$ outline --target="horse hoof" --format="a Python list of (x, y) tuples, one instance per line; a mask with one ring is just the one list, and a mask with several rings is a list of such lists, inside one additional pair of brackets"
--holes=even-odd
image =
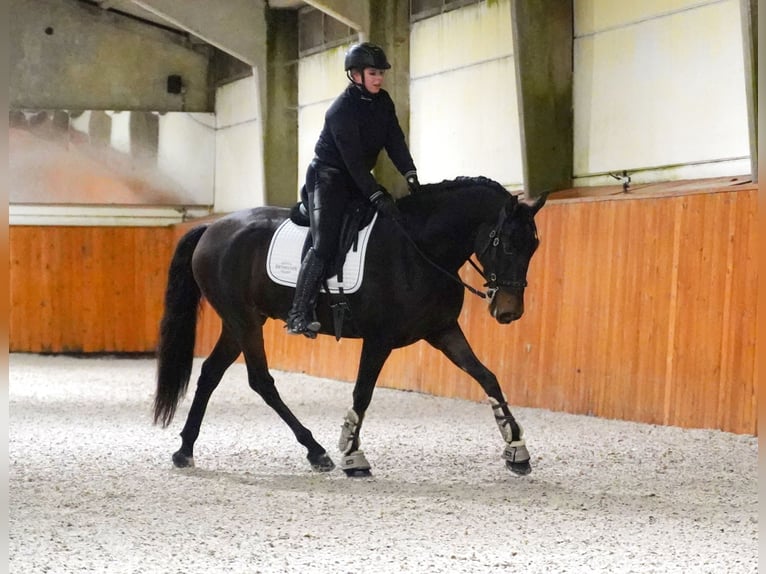
[(308, 456), (309, 461), (313, 470), (319, 472), (328, 472), (332, 471), (336, 467), (333, 461), (325, 452), (315, 457)]
[(348, 477), (358, 478), (363, 477), (368, 477), (372, 476), (370, 469), (370, 465), (365, 456), (363, 450), (357, 450), (350, 453), (345, 454), (341, 462), (341, 467)]
[(187, 468), (194, 467), (194, 458), (190, 456), (185, 455), (179, 450), (173, 454), (172, 458), (174, 466), (178, 468)]
[(516, 462), (506, 461), (506, 467), (513, 473), (519, 475), (527, 475), (531, 473), (532, 469), (529, 460), (521, 462)]
[(349, 469), (344, 469), (344, 471), (348, 477), (354, 478), (358, 478), (371, 477), (372, 475), (370, 469), (361, 469), (347, 468)]

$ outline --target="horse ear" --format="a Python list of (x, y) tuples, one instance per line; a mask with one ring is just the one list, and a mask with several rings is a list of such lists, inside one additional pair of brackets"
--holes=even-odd
[(511, 216), (517, 208), (520, 202), (518, 198), (514, 195), (509, 195), (509, 196), (504, 206), (504, 210), (507, 217)]
[(535, 199), (525, 199), (524, 203), (530, 207), (532, 216), (536, 215), (537, 212), (542, 208), (545, 203), (550, 192), (544, 192)]

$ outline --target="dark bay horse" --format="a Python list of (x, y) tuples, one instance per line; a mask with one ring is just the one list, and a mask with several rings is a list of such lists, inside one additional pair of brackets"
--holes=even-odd
[[(477, 381), (488, 396), (505, 445), (503, 456), (509, 469), (520, 475), (532, 471), (522, 429), (511, 414), (496, 376), (477, 359), (457, 321), (464, 301), (464, 289), (457, 272), (474, 253), (488, 286), (489, 313), (500, 323), (507, 324), (523, 316), (527, 269), (539, 243), (534, 217), (545, 201), (545, 195), (530, 203), (519, 200), (494, 181), (481, 177), (463, 178), (423, 186), (422, 192), (398, 200), (407, 233), (391, 219), (378, 218), (369, 240), (364, 281), (359, 290), (347, 296), (353, 317), (343, 323), (342, 337), (364, 339), (351, 406), (345, 418), (339, 442), (343, 470), (350, 476), (369, 475), (370, 466), (360, 448), (360, 429), (380, 371), (392, 351), (424, 339)], [(203, 296), (222, 318), (222, 332), (213, 350), (202, 366), (195, 394), (181, 435), (182, 447), (172, 456), (175, 467), (193, 466), (193, 449), (209, 399), (228, 367), (243, 353), (250, 386), (289, 426), (302, 446), (313, 469), (326, 472), (335, 468), (332, 459), (282, 401), (267, 366), (262, 327), (267, 318), (286, 320), (295, 289), (273, 283), (267, 275), (266, 263), (271, 237), (290, 212), (287, 208), (261, 207), (231, 214), (216, 221), (193, 228), (178, 243), (169, 270), (164, 313), (160, 327), (154, 421), (165, 427), (172, 421), (179, 400), (186, 391), (191, 374), (198, 308)], [(316, 311), (324, 334), (334, 334), (327, 293), (320, 294)]]

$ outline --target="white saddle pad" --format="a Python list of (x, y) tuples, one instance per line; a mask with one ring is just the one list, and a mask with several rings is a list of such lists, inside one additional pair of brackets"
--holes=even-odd
[[(270, 279), (279, 285), (295, 287), (301, 262), (301, 254), (308, 231), (308, 227), (297, 226), (288, 218), (277, 229), (270, 244), (267, 260), (267, 272)], [(363, 276), (365, 255), (370, 233), (379, 214), (375, 213), (371, 223), (367, 226), (360, 230), (356, 248), (352, 247), (347, 254), (343, 270), (343, 285), (338, 284), (337, 276), (329, 278), (327, 283), (331, 293), (338, 293), (341, 285), (345, 293), (354, 293), (361, 287)]]

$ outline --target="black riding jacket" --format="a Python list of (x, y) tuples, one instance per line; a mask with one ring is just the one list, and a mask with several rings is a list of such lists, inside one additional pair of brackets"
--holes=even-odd
[(351, 83), (336, 99), (326, 113), (324, 125), (315, 148), (316, 160), (347, 172), (351, 177), (358, 188), (369, 198), (378, 190), (378, 184), (371, 173), (380, 152), (384, 148), (395, 166), (405, 177), (416, 169), (397, 118), (394, 104), (388, 93), (384, 90), (373, 96), (363, 94), (362, 90)]

